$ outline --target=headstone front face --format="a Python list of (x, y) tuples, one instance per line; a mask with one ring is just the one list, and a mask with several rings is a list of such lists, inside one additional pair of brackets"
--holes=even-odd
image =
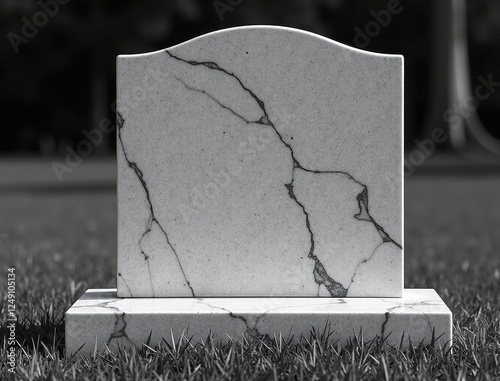
[(299, 297), (402, 296), (402, 81), (402, 57), (363, 52), (303, 31), (271, 27), (244, 27), (209, 34), (166, 50), (148, 54), (117, 57), (118, 122), (118, 297), (293, 296)]

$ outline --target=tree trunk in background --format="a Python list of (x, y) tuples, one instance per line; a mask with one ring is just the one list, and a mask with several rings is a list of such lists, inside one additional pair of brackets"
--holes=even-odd
[[(92, 40), (97, 46), (91, 48), (92, 53), (91, 62), (91, 76), (92, 80), (90, 93), (91, 99), (89, 103), (92, 108), (90, 115), (90, 124), (88, 129), (99, 129), (100, 121), (104, 118), (108, 117), (109, 112), (106, 65), (102, 61), (107, 55), (103, 51), (107, 45), (102, 41), (108, 37), (104, 34), (106, 20), (101, 0), (92, 0), (91, 15), (89, 20), (91, 24), (89, 29), (95, 34)], [(103, 134), (103, 139), (101, 143), (94, 147), (94, 152), (100, 154), (110, 153), (110, 145), (111, 134)]]

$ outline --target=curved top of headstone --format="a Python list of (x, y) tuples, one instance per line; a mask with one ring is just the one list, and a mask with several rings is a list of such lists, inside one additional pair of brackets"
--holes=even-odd
[(136, 55), (122, 55), (117, 58), (118, 194), (118, 296), (402, 296), (402, 142), (403, 56), (371, 53), (347, 46), (312, 33), (290, 28), (266, 26), (247, 26), (216, 31), (161, 51)]
[[(296, 42), (301, 41), (314, 40), (330, 44), (330, 48), (337, 45), (342, 52), (348, 51), (351, 54), (357, 54), (375, 57), (380, 57), (393, 58), (402, 60), (404, 56), (397, 54), (388, 54), (371, 52), (353, 47), (328, 38), (315, 33), (295, 28), (281, 26), (265, 25), (253, 25), (249, 26), (242, 26), (223, 29), (205, 34), (191, 39), (173, 46), (167, 49), (183, 48), (181, 47), (197, 42), (204, 43), (205, 38), (214, 41), (219, 40), (222, 45), (228, 38), (233, 40), (240, 38), (247, 40), (253, 33), (257, 36), (264, 34), (272, 34), (281, 36), (283, 42), (286, 40), (293, 44), (295, 38), (301, 38)], [(137, 54), (121, 54), (117, 58), (126, 58), (144, 56), (142, 57), (165, 53), (165, 49), (155, 51)]]

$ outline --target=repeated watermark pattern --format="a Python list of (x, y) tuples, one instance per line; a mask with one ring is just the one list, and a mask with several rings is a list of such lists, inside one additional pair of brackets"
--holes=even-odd
[(30, 19), (24, 15), (21, 19), (22, 25), (20, 30), (20, 34), (12, 32), (7, 33), (7, 37), (15, 53), (19, 53), (21, 45), (25, 45), (38, 35), (40, 29), (46, 26), (51, 18), (55, 17), (59, 12), (61, 7), (59, 6), (68, 4), (71, 0), (39, 0), (37, 3), (40, 9), (34, 13)]
[(404, 160), (404, 177), (408, 177), (412, 175), (417, 167), (421, 166), (425, 161), (429, 157), (434, 153), (438, 145), (443, 143), (449, 138), (445, 131), (441, 128), (436, 128), (432, 130), (430, 138), (425, 138), (421, 140), (417, 139), (413, 140), (415, 145), (409, 154)]
[(449, 124), (451, 128), (456, 128), (461, 124), (462, 120), (470, 117), (472, 113), (478, 109), (480, 102), (487, 99), (495, 92), (496, 88), (500, 86), (500, 82), (494, 81), (492, 73), (491, 73), (485, 78), (481, 75), (476, 78), (479, 83), (475, 88), (474, 93), (467, 96), (460, 102), (455, 103), (447, 110), (443, 113), (443, 120)]
[[(486, 78), (481, 75), (477, 77), (478, 84), (475, 88), (474, 93), (467, 96), (459, 102), (458, 101), (443, 113), (443, 120), (448, 123), (449, 127), (452, 129), (456, 128), (461, 124), (462, 120), (469, 118), (473, 112), (477, 110), (481, 101), (488, 99), (495, 90), (500, 86), (500, 82), (494, 81), (491, 72)], [(435, 128), (431, 133), (431, 138), (426, 138), (421, 141), (415, 140), (415, 146), (408, 156), (404, 163), (405, 171), (405, 178), (414, 173), (415, 168), (423, 164), (427, 158), (431, 156), (436, 151), (437, 145), (443, 143), (450, 137), (442, 128)]]
[[(365, 24), (363, 28), (357, 26), (353, 28), (356, 33), (354, 40), (355, 47), (361, 48), (365, 48), (369, 45), (373, 38), (375, 38), (380, 34), (382, 30), (390, 24), (393, 19), (393, 16), (403, 13), (404, 7), (399, 0), (389, 0), (385, 9), (381, 9), (377, 11), (372, 9), (370, 12), (372, 19)], [(410, 2), (413, 0), (406, 0)]]
[[(64, 163), (57, 161), (53, 161), (51, 165), (54, 172), (59, 182), (63, 182), (65, 174), (70, 174), (82, 163), (84, 158), (90, 156), (94, 150), (94, 148), (98, 146), (103, 142), (105, 134), (109, 134), (114, 132), (116, 128), (115, 123), (109, 118), (106, 117), (100, 120), (98, 127), (88, 131), (83, 129), (82, 134), (87, 138), (78, 142), (75, 149), (70, 145), (65, 146), (66, 154)], [(146, 68), (144, 77), (141, 82), (135, 86), (129, 93), (123, 93), (121, 96), (121, 111), (126, 112), (134, 109), (144, 102), (151, 98), (152, 94), (155, 93), (160, 85), (169, 74), (165, 72), (158, 66), (154, 68)], [(110, 109), (113, 113), (116, 112), (116, 100), (111, 103)]]
[(59, 182), (63, 182), (63, 175), (67, 173), (72, 173), (74, 169), (82, 163), (84, 157), (88, 157), (93, 152), (94, 148), (102, 143), (105, 134), (112, 133), (115, 129), (115, 125), (109, 118), (105, 118), (100, 121), (99, 127), (89, 131), (85, 130), (82, 131), (83, 135), (87, 138), (78, 142), (76, 146), (76, 150), (69, 145), (65, 147), (67, 153), (65, 157), (65, 162), (64, 164), (54, 160), (51, 165), (54, 172)]
[(244, 0), (214, 0), (212, 4), (221, 22), (223, 22), (225, 17), (224, 16), (225, 13), (229, 12), (233, 12), (236, 7), (240, 5), (243, 1)]
[[(490, 73), (485, 77), (480, 74), (477, 78), (478, 83), (474, 90), (474, 93), (467, 96), (454, 104), (443, 113), (443, 119), (449, 126), (451, 130), (461, 125), (462, 121), (468, 118), (478, 109), (480, 102), (489, 98), (496, 90), (500, 86), (500, 82), (493, 79), (493, 75)], [(428, 158), (434, 154), (439, 144), (442, 144), (448, 140), (449, 136), (444, 129), (438, 127), (433, 129), (429, 137), (421, 140), (417, 139), (414, 140), (414, 147), (404, 160), (404, 177), (406, 178), (412, 175), (417, 167), (421, 166)], [(393, 184), (396, 175), (386, 172), (384, 176), (389, 184)]]

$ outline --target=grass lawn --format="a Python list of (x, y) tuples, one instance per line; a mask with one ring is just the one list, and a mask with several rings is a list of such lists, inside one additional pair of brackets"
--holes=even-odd
[(83, 358), (66, 358), (64, 351), (64, 312), (88, 288), (115, 287), (116, 251), (116, 197), (112, 191), (16, 193), (12, 191), (0, 193), (0, 288), (2, 300), (0, 307), (0, 379), (9, 379), (6, 365), (7, 309), (6, 297), (8, 268), (14, 267), (16, 276), (16, 304), (18, 320), (16, 331), (19, 348), (16, 354), (16, 379), (30, 380), (43, 379), (118, 379), (122, 380), (163, 379), (338, 379), (500, 379), (500, 178), (489, 175), (462, 177), (419, 177), (415, 175), (406, 181), (405, 222), (405, 287), (435, 288), (454, 313), (454, 352), (443, 353), (439, 348), (418, 348), (402, 351), (379, 342), (363, 343), (360, 336), (344, 347), (328, 342), (323, 335), (313, 333), (298, 344), (288, 344), (285, 339), (258, 340), (241, 343), (223, 343), (207, 340), (203, 345), (193, 346), (183, 339), (174, 348), (167, 345), (158, 348)]

